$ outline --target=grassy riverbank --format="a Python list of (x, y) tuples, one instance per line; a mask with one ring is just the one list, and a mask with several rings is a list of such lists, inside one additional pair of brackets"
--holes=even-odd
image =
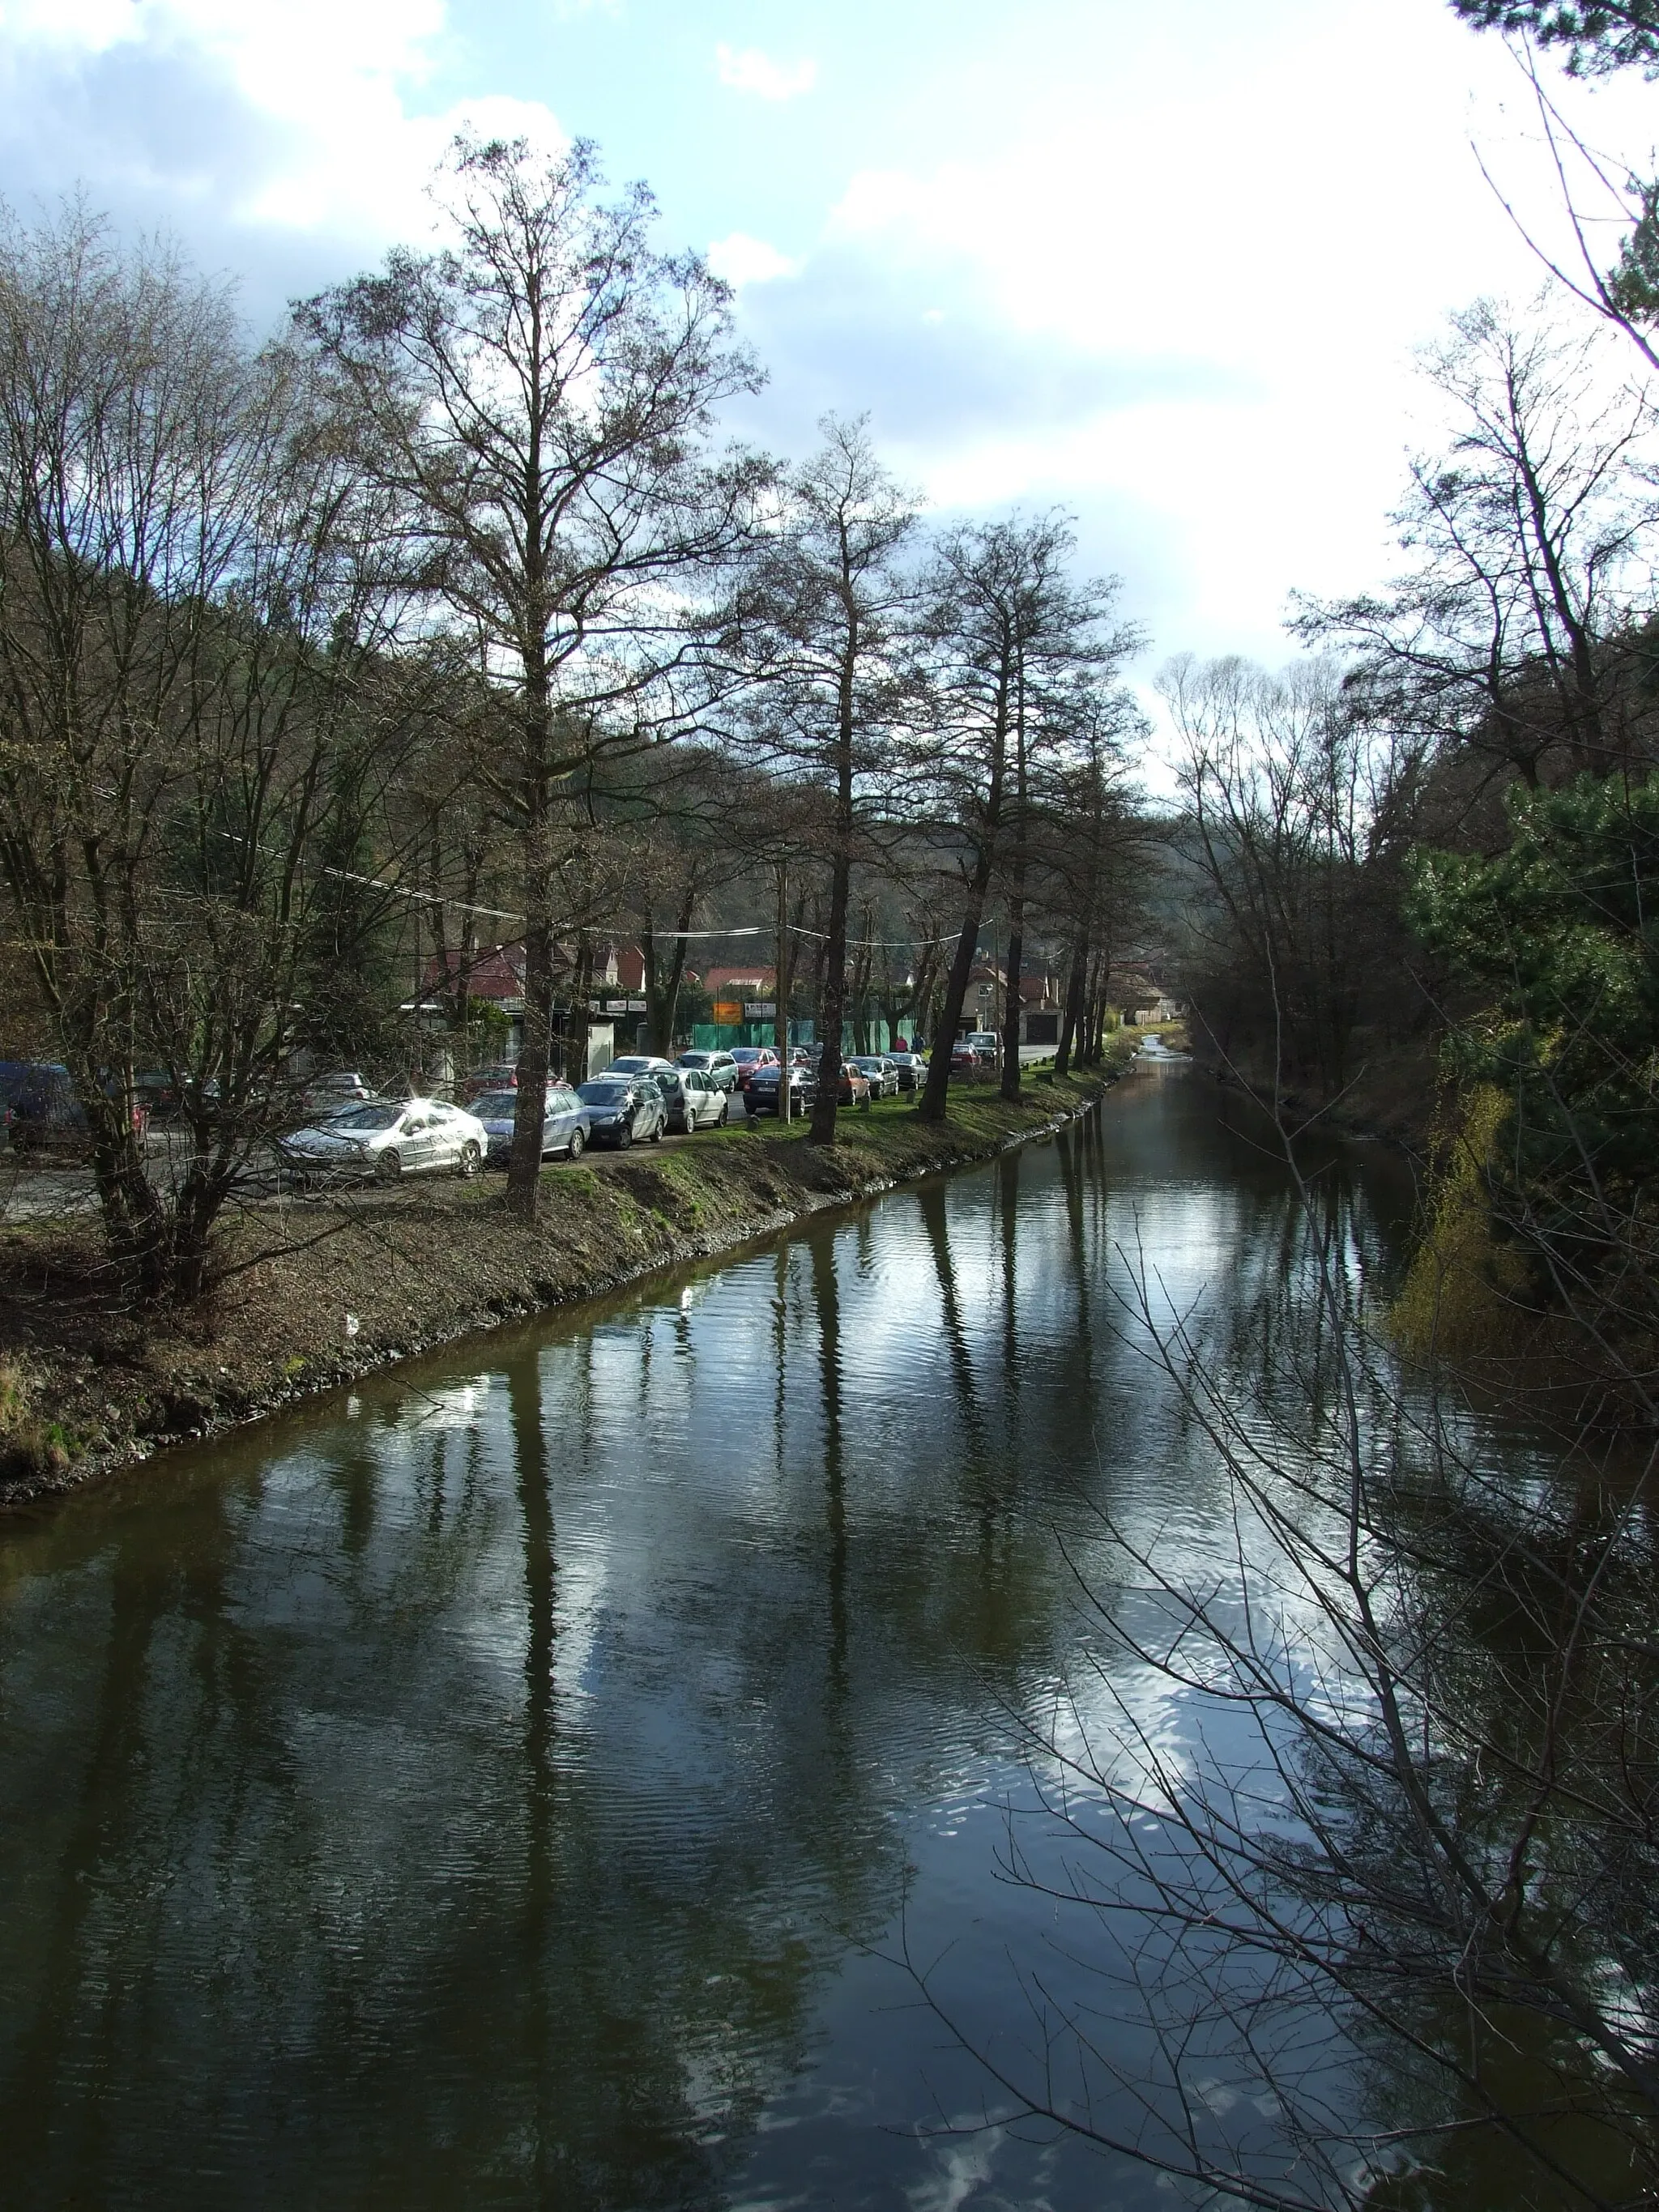
[(506, 1211), (501, 1182), (422, 1182), (388, 1194), (369, 1189), (250, 1208), (220, 1231), (215, 1289), (191, 1308), (134, 1309), (111, 1284), (94, 1225), (88, 1222), (27, 1223), (0, 1231), (0, 1505), (40, 1498), (143, 1457), (159, 1446), (246, 1421), (437, 1344), (604, 1291), (665, 1267), (722, 1252), (827, 1206), (842, 1206), (907, 1180), (983, 1159), (1087, 1109), (1127, 1054), (1104, 1076), (1029, 1082), (1019, 1104), (1005, 1103), (990, 1087), (952, 1090), (948, 1122), (923, 1126), (907, 1101), (844, 1115), (833, 1148), (809, 1145), (802, 1123), (784, 1130), (771, 1120), (706, 1133), (673, 1148), (600, 1156), (545, 1170), (542, 1219), (528, 1228)]

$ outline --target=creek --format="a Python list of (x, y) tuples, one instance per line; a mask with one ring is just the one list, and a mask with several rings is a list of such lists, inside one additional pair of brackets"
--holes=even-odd
[[(1018, 2124), (973, 2055), (1030, 2052), (1034, 1973), (1089, 2003), (1103, 1955), (1133, 1955), (1122, 1926), (1060, 1929), (1054, 1903), (1008, 1868), (1063, 1881), (1073, 1847), (1039, 1805), (1030, 1749), (1087, 1714), (1095, 1595), (1115, 1571), (1103, 1515), (1193, 1568), (1231, 1557), (1224, 1481), (1121, 1300), (1143, 1257), (1169, 1300), (1231, 1304), (1242, 1326), (1285, 1275), (1295, 1212), (1283, 1164), (1200, 1077), (1173, 1062), (1140, 1067), (1070, 1132), (605, 1304), (478, 1339), (0, 1529), (0, 2195), (14, 2212), (107, 2208), (783, 2207), (1167, 2206), (1154, 2173), (1064, 2134)], [(1331, 1158), (1362, 1266), (1396, 1267), (1413, 1195), (1401, 1170), (1375, 1153)], [(1179, 1740), (1180, 1702), (1120, 1678), (1152, 1731)], [(930, 1969), (952, 2029), (924, 2006), (899, 1954)]]

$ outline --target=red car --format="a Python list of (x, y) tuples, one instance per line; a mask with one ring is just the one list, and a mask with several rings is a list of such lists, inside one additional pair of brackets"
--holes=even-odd
[(463, 1098), (468, 1102), (486, 1092), (517, 1088), (517, 1066), (515, 1062), (493, 1064), (477, 1070), (466, 1078), (462, 1088)]
[(740, 1045), (732, 1048), (731, 1056), (737, 1067), (737, 1084), (740, 1090), (746, 1091), (754, 1071), (759, 1066), (777, 1064), (777, 1054), (773, 1048)]

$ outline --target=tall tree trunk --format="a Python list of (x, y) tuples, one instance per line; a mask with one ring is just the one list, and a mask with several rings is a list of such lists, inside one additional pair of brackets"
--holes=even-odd
[(781, 1066), (777, 1112), (781, 1123), (787, 1125), (792, 1117), (793, 1101), (790, 1084), (791, 1058), (788, 1016), (790, 971), (790, 947), (787, 902), (787, 869), (781, 860), (776, 866), (777, 885), (776, 941), (775, 971), (775, 1044)]
[(543, 869), (532, 865), (526, 890), (526, 907), (534, 913), (526, 929), (523, 1031), (518, 1060), (514, 1133), (509, 1159), (507, 1197), (509, 1207), (523, 1220), (533, 1223), (537, 1215), (550, 1051), (554, 939), (551, 919), (548, 913)]
[(951, 1056), (977, 951), (986, 897), (993, 870), (994, 844), (989, 837), (981, 843), (969, 883), (962, 928), (951, 963), (931, 1048), (927, 1079), (917, 1112), (921, 1121), (936, 1123), (946, 1119)]
[(1018, 1102), (1021, 1088), (1020, 1034), (1022, 1009), (1021, 983), (1024, 898), (1024, 863), (1023, 856), (1015, 869), (1009, 902), (1009, 930), (1006, 973), (1002, 1045), (1001, 1095), (1006, 1100)]
[(1056, 1073), (1062, 1078), (1069, 1073), (1072, 1055), (1083, 1018), (1085, 980), (1089, 955), (1087, 930), (1076, 939), (1072, 951), (1060, 1042), (1056, 1057)]
[(647, 914), (641, 939), (651, 1050), (659, 1056), (670, 1056), (686, 960), (687, 934), (691, 926), (697, 890), (695, 874), (684, 886), (672, 953), (665, 969), (659, 960), (651, 916)]
[(574, 972), (572, 1014), (569, 1032), (569, 1078), (576, 1085), (588, 1079), (593, 973), (593, 942), (589, 932), (579, 933)]
[(835, 1139), (842, 1066), (842, 1044), (846, 994), (847, 924), (854, 826), (854, 680), (860, 647), (860, 627), (849, 599), (848, 634), (842, 653), (838, 707), (836, 841), (823, 997), (823, 1035), (810, 1135), (813, 1144), (830, 1144)]
[(1079, 1056), (1080, 1066), (1091, 1068), (1098, 1063), (1100, 1054), (1099, 1039), (1102, 1014), (1101, 994), (1103, 988), (1101, 959), (1097, 953), (1090, 964), (1085, 995), (1085, 1016), (1082, 1044)]
[(842, 1064), (842, 1042), (846, 998), (846, 948), (848, 896), (849, 858), (843, 844), (835, 857), (821, 1002), (821, 1035), (817, 1083), (810, 1134), (813, 1144), (830, 1144), (835, 1139)]
[(865, 941), (859, 948), (853, 969), (853, 1007), (854, 1045), (855, 1053), (867, 1054), (871, 1050), (868, 1001), (873, 964), (872, 951), (868, 941), (873, 918), (871, 910), (866, 907), (864, 921)]
[[(551, 1040), (554, 937), (550, 905), (552, 872), (552, 722), (538, 571), (529, 579), (528, 611), (538, 618), (533, 629), (527, 623), (522, 717), (526, 942), (523, 1031), (518, 1063), (514, 1135), (510, 1150), (507, 1194), (509, 1208), (527, 1223), (537, 1217)], [(541, 550), (539, 519), (532, 516), (534, 558), (538, 564)]]

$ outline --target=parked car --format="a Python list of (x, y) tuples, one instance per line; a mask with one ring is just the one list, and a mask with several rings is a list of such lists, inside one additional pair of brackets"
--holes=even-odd
[(663, 1092), (668, 1113), (668, 1128), (674, 1133), (691, 1133), (696, 1127), (725, 1121), (728, 1114), (726, 1094), (698, 1070), (654, 1066), (647, 1073)]
[(500, 1062), (488, 1065), (474, 1071), (465, 1078), (462, 1086), (462, 1097), (470, 1104), (473, 1099), (486, 1093), (516, 1089), (518, 1078), (516, 1062)]
[(757, 1069), (763, 1066), (777, 1064), (777, 1054), (770, 1048), (742, 1045), (732, 1048), (732, 1058), (737, 1071), (737, 1085), (739, 1089), (746, 1091), (751, 1079)]
[(81, 1148), (88, 1136), (88, 1119), (66, 1066), (59, 1063), (0, 1061), (0, 1100), (9, 1110), (11, 1143), (18, 1152)]
[(843, 1060), (841, 1066), (838, 1099), (839, 1104), (862, 1106), (868, 1104), (873, 1093), (872, 1085), (863, 1068), (853, 1061)]
[(729, 1115), (729, 1100), (727, 1091), (705, 1071), (695, 1068), (677, 1069), (672, 1091), (669, 1078), (658, 1070), (655, 1078), (669, 1101), (670, 1128), (690, 1134), (701, 1127), (723, 1126)]
[(464, 1109), (431, 1099), (407, 1098), (402, 1100), (360, 1102), (331, 1116), (280, 1139), (276, 1149), (283, 1163), (300, 1174), (368, 1175), (391, 1183), (407, 1175), (451, 1170), (466, 1178), (477, 1173), (486, 1155), (489, 1136), (483, 1122)]
[(624, 1150), (635, 1141), (659, 1142), (667, 1122), (667, 1106), (661, 1089), (650, 1076), (611, 1076), (608, 1072), (581, 1085), (576, 1094), (585, 1109), (589, 1142)]
[[(574, 1162), (580, 1158), (587, 1140), (586, 1109), (574, 1091), (567, 1083), (549, 1083), (543, 1123), (542, 1158), (565, 1156)], [(491, 1166), (505, 1166), (511, 1153), (517, 1104), (516, 1089), (503, 1089), (475, 1097), (469, 1109), (483, 1126), (487, 1137), (486, 1159)]]
[(884, 1055), (855, 1054), (848, 1064), (861, 1070), (868, 1080), (872, 1096), (878, 1098), (896, 1096), (900, 1087), (897, 1067)]
[(662, 1094), (667, 1115), (666, 1127), (670, 1133), (686, 1133), (688, 1129), (687, 1105), (684, 1086), (684, 1072), (675, 1066), (654, 1065), (635, 1072), (655, 1083)]
[(965, 1042), (977, 1052), (982, 1065), (994, 1066), (1000, 1057), (1001, 1040), (994, 1031), (970, 1032)]
[[(775, 1057), (754, 1069), (744, 1093), (746, 1108), (750, 1115), (779, 1112), (779, 1097), (784, 1071)], [(799, 1062), (793, 1062), (788, 1072), (791, 1117), (809, 1110), (817, 1095), (816, 1069)]]
[(680, 1072), (675, 1063), (660, 1055), (650, 1054), (628, 1054), (614, 1059), (601, 1073), (631, 1077), (649, 1074), (666, 1073), (677, 1076)]
[(921, 1054), (906, 1051), (896, 1051), (889, 1056), (896, 1073), (900, 1091), (917, 1092), (926, 1085), (927, 1062)]
[(380, 1093), (363, 1074), (356, 1071), (338, 1071), (309, 1079), (301, 1097), (301, 1111), (310, 1116), (330, 1116), (352, 1104), (376, 1099)]
[(683, 1070), (697, 1069), (711, 1078), (725, 1093), (728, 1094), (738, 1087), (738, 1068), (732, 1054), (726, 1051), (695, 1049), (684, 1052), (678, 1055), (678, 1064)]

